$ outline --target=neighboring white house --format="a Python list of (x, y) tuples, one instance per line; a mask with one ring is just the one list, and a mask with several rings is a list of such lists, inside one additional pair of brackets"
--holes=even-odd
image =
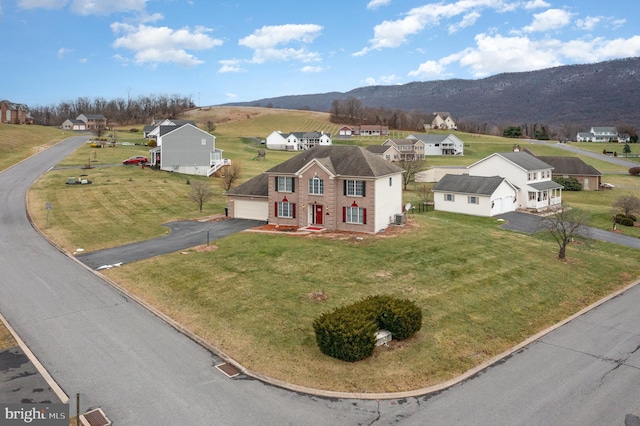
[(447, 135), (427, 134), (412, 134), (406, 137), (409, 139), (418, 139), (424, 143), (424, 156), (447, 155), (464, 155), (464, 142), (456, 136), (452, 134)]
[(456, 130), (457, 126), (451, 116), (450, 112), (434, 112), (432, 115), (432, 121), (424, 125), (425, 130), (434, 129), (443, 129)]
[(210, 176), (222, 167), (230, 164), (230, 160), (222, 158), (222, 150), (215, 148), (215, 137), (191, 124), (186, 124), (181, 126), (158, 126), (160, 130), (157, 135), (157, 147), (150, 150), (150, 166), (157, 166), (162, 170), (192, 175)]
[(614, 140), (623, 143), (630, 142), (630, 136), (625, 134), (620, 136), (616, 127), (591, 127), (589, 132), (578, 132), (576, 139), (579, 142), (610, 142)]
[(309, 132), (300, 132), (284, 133), (280, 131), (273, 131), (266, 139), (266, 144), (267, 148), (275, 150), (284, 150), (293, 151), (306, 150), (316, 146), (327, 146), (332, 145), (332, 141), (331, 134), (317, 131)]
[(469, 166), (469, 175), (490, 177), (498, 175), (505, 178), (518, 189), (517, 202), (517, 209), (539, 211), (543, 211), (554, 205), (562, 203), (562, 186), (552, 180), (552, 173), (553, 167), (527, 152), (515, 152), (495, 153)]
[(498, 176), (487, 177), (481, 176), (457, 175), (445, 175), (433, 188), (435, 210), (489, 217), (516, 210), (516, 201), (518, 189), (505, 178)]

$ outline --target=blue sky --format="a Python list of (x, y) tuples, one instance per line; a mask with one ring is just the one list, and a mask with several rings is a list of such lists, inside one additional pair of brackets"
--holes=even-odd
[(597, 62), (619, 58), (640, 56), (640, 2), (636, 0), (401, 0), (246, 1), (184, 0), (0, 0), (0, 26), (2, 30), (0, 98), (33, 106), (55, 104), (80, 97), (113, 99), (151, 95), (185, 95), (203, 106), (280, 96), (338, 91), (345, 92), (362, 86), (404, 84), (409, 82), (457, 78), (476, 79), (504, 72), (526, 71), (568, 64)]

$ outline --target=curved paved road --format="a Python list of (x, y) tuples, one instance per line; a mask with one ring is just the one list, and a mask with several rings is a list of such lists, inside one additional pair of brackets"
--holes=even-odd
[(34, 179), (82, 143), (84, 138), (72, 138), (0, 174), (0, 310), (69, 395), (81, 394), (82, 409), (100, 405), (117, 425), (385, 425), (533, 425), (622, 425), (626, 414), (640, 414), (640, 336), (638, 332), (640, 287), (635, 287), (526, 346), (517, 353), (459, 384), (437, 394), (375, 401), (316, 397), (288, 391), (246, 377), (231, 381), (212, 367), (220, 360), (135, 303), (131, 302), (75, 260), (67, 257), (45, 242), (28, 223), (24, 207), (25, 190)]

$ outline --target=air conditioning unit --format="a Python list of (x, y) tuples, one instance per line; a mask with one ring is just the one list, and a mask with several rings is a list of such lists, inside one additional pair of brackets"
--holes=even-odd
[(404, 222), (404, 215), (402, 214), (396, 214), (395, 217), (395, 224), (398, 225), (402, 225)]

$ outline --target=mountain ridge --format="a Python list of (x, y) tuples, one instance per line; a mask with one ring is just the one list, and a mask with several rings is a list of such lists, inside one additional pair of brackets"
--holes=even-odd
[(527, 72), (503, 73), (477, 80), (456, 79), (406, 83), (402, 85), (361, 87), (345, 92), (333, 92), (265, 98), (250, 102), (226, 103), (225, 106), (268, 106), (287, 109), (308, 109), (316, 111), (329, 111), (334, 100), (357, 99), (366, 107), (377, 107), (427, 113), (435, 111), (449, 111), (457, 121), (485, 126), (537, 123), (555, 128), (564, 127), (587, 129), (592, 126), (625, 125), (640, 129), (640, 58), (635, 57), (588, 64), (567, 65)]

